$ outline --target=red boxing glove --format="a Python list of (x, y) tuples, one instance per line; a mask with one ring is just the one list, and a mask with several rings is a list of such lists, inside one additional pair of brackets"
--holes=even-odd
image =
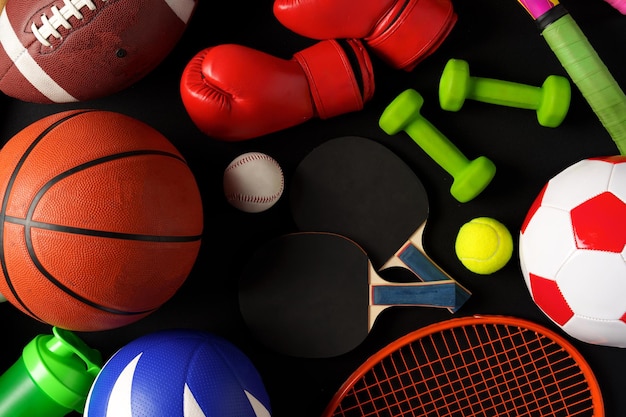
[(229, 141), (236, 141), (254, 138), (296, 125), (315, 117), (324, 119), (352, 111), (361, 110), (374, 93), (374, 79), (372, 65), (366, 50), (360, 41), (351, 39), (338, 41), (332, 40), (321, 41), (297, 53), (288, 61), (244, 46), (228, 44), (207, 48), (196, 55), (187, 65), (183, 72), (180, 87), (183, 104), (192, 120), (201, 131), (214, 138)]
[(344, 0), (275, 0), (273, 8), (275, 17), (287, 28), (299, 34), (313, 39), (356, 38), (362, 39), (370, 49), (388, 64), (395, 68), (410, 71), (422, 60), (436, 50), (447, 36), (458, 19), (450, 0), (364, 0), (360, 1)]

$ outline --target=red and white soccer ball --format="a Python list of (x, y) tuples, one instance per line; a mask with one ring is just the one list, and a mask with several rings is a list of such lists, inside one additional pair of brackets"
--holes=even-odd
[(565, 169), (548, 181), (532, 205), (521, 228), (519, 242), (520, 263), (524, 278), (534, 302), (549, 318), (571, 336), (587, 343), (626, 348), (626, 156), (606, 157), (584, 159)]

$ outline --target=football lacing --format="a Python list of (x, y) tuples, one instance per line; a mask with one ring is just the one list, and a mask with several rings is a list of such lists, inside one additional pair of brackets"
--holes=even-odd
[(61, 40), (61, 33), (56, 29), (63, 27), (68, 30), (73, 27), (68, 20), (72, 16), (78, 19), (82, 19), (83, 15), (80, 11), (81, 8), (86, 7), (93, 11), (97, 8), (91, 0), (64, 0), (64, 6), (60, 9), (55, 6), (51, 7), (52, 16), (48, 18), (45, 13), (41, 15), (41, 26), (37, 27), (33, 21), (31, 29), (36, 38), (45, 46), (51, 46), (47, 39), (51, 36)]

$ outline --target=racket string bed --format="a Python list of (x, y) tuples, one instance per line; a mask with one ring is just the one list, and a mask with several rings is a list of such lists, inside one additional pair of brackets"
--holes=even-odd
[(477, 416), (485, 417), (504, 416), (527, 417), (594, 416), (594, 406), (585, 375), (567, 351), (550, 339), (527, 329), (511, 326), (485, 325), (452, 328), (409, 343), (394, 351), (375, 365), (348, 391), (331, 416), (383, 416), (387, 417), (410, 416), (464, 417)]

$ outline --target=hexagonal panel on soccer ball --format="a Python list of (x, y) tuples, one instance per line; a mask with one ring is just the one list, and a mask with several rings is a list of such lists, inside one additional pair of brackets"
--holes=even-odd
[(626, 312), (626, 265), (621, 255), (622, 254), (590, 250), (577, 250), (563, 265), (555, 278), (556, 283), (570, 307), (576, 315), (587, 317), (593, 320), (605, 320), (620, 319)]
[(609, 183), (607, 190), (614, 194), (623, 201), (626, 202), (626, 181), (623, 179), (626, 178), (626, 163), (622, 163), (620, 164), (615, 164), (613, 170), (613, 174)]
[(576, 315), (571, 318), (566, 324), (562, 326), (563, 330), (568, 334), (573, 337), (584, 342), (592, 344), (622, 348), (626, 348), (626, 323), (622, 320), (608, 320), (604, 321), (590, 320), (589, 318)]
[(554, 279), (560, 268), (576, 249), (576, 244), (572, 230), (569, 212), (558, 208), (543, 206), (539, 206), (526, 227), (520, 235), (519, 244), (520, 262), (525, 280), (531, 290), (530, 273), (549, 279)]
[(624, 169), (623, 164), (614, 164), (599, 160), (585, 159), (566, 168), (549, 181), (542, 199), (542, 206), (557, 207), (568, 211), (588, 200), (593, 197), (607, 191), (610, 180), (614, 174), (612, 171), (617, 168)]

